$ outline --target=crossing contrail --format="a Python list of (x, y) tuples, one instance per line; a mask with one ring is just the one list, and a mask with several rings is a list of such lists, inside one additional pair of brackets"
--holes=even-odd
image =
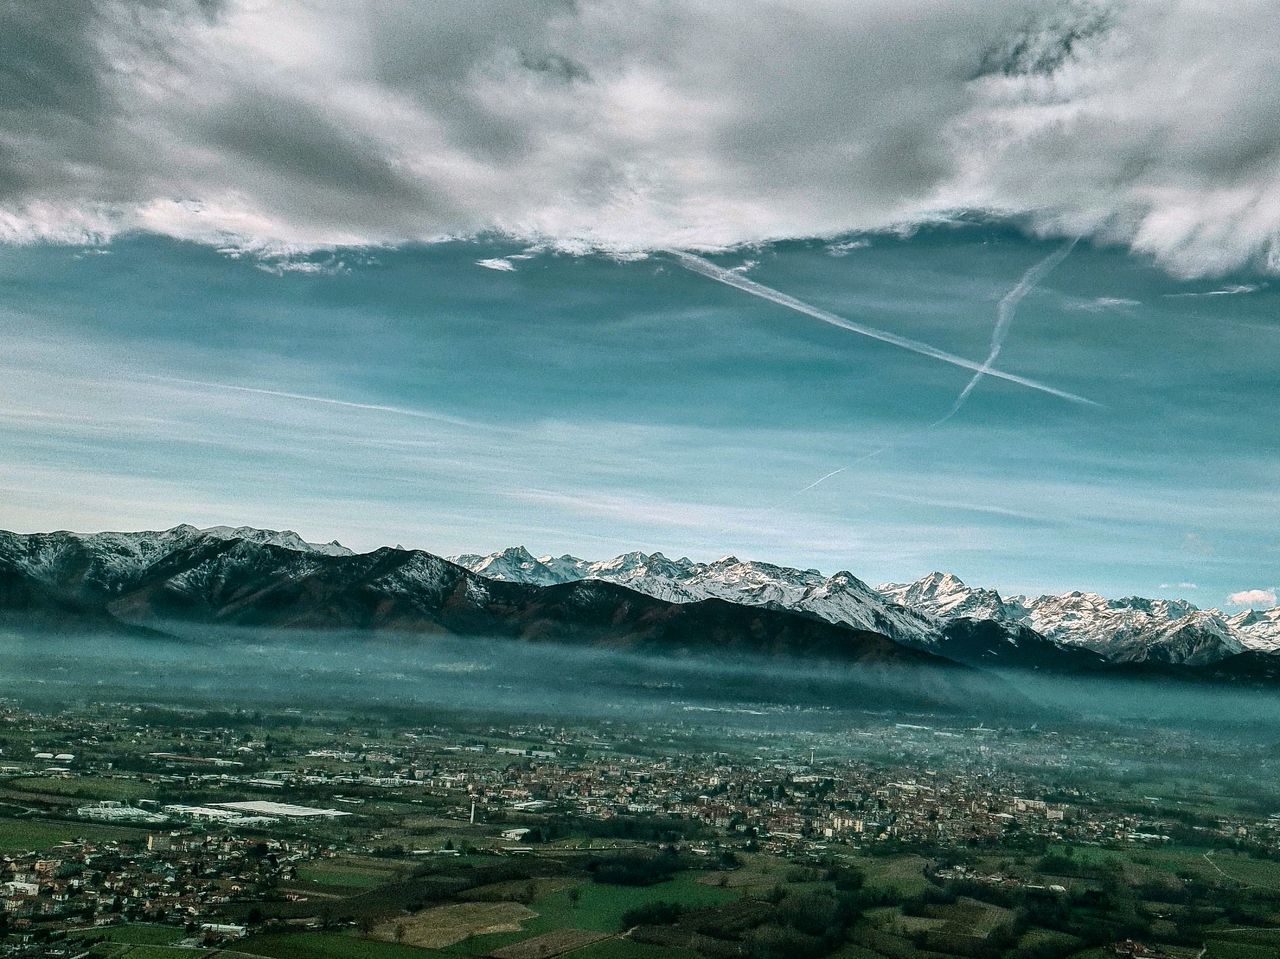
[(963, 389), (946, 414), (926, 426), (914, 430), (895, 443), (886, 444), (865, 454), (847, 465), (831, 471), (799, 490), (795, 495), (806, 492), (855, 465), (889, 450), (905, 440), (930, 431), (942, 425), (957, 414), (984, 375), (989, 375), (991, 367), (1001, 352), (1018, 305), (1027, 294), (1072, 252), (1079, 239), (1074, 237), (1062, 247), (1050, 254), (1027, 270), (1016, 285), (1003, 296), (997, 306), (997, 319), (992, 335), (988, 356)]
[(745, 292), (839, 328), (867, 337), (980, 374), (1004, 380), (1076, 403), (1095, 406), (1100, 405), (1086, 398), (1031, 379), (1006, 372), (947, 352), (922, 342), (852, 321), (814, 306), (734, 272), (722, 268), (700, 256), (684, 251), (669, 249), (663, 251), (674, 258), (684, 268)]
[(796, 496), (814, 488), (834, 476), (847, 470), (850, 466), (842, 466), (820, 477), (816, 480), (808, 485), (797, 491)]
[[(934, 347), (929, 344), (852, 321), (747, 278), (741, 273), (722, 268), (704, 258), (688, 252), (669, 248), (661, 251), (671, 256), (685, 269), (839, 328), (890, 344), (970, 371), (974, 374), (954, 403), (950, 411), (940, 419), (907, 435), (917, 435), (943, 424), (957, 413), (983, 376), (991, 376), (1083, 405), (1100, 406), (1096, 401), (1028, 378), (998, 370), (993, 365), (1000, 353), (1017, 306), (1030, 290), (1069, 255), (1079, 238), (1072, 240), (1028, 270), (1013, 289), (1006, 293), (997, 306), (997, 320), (987, 357), (981, 364)], [(787, 501), (818, 486), (855, 465), (899, 446), (900, 440), (883, 445), (824, 475), (792, 494)]]
[(997, 305), (997, 319), (992, 334), (988, 356), (980, 368), (965, 386), (947, 413), (932, 424), (929, 428), (943, 424), (957, 414), (983, 376), (989, 374), (992, 366), (1001, 352), (1016, 310), (1022, 299), (1042, 280), (1068, 257), (1080, 238), (1075, 237), (1027, 270), (1016, 285), (1003, 296)]

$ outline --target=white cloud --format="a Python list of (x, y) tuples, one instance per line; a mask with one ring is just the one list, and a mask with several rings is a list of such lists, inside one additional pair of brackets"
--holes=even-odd
[(1128, 298), (1114, 297), (1098, 297), (1093, 299), (1077, 301), (1067, 304), (1068, 308), (1080, 311), (1098, 313), (1112, 310), (1129, 308), (1142, 305), (1140, 301)]
[(743, 4), (657, 0), (477, 0), (476, 4), (255, 0), (105, 0), (95, 5), (16, 5), (0, 41), (7, 91), (0, 113), (0, 241), (96, 243), (125, 230), (145, 230), (252, 252), (294, 253), (333, 246), (393, 244), (492, 231), (548, 241), (563, 249), (632, 252), (665, 247), (710, 247), (903, 227), (966, 209), (1024, 216), (1035, 230), (1120, 241), (1185, 275), (1208, 275), (1247, 266), (1280, 270), (1280, 43), (1276, 0), (1093, 0), (948, 3), (937, 0), (757, 0)]
[(1276, 591), (1272, 589), (1253, 588), (1231, 593), (1227, 598), (1227, 603), (1234, 606), (1258, 606), (1273, 607), (1277, 605)]
[(826, 250), (832, 257), (843, 257), (856, 250), (867, 248), (871, 246), (871, 240), (864, 238), (857, 239), (829, 244), (826, 246)]
[(1234, 284), (1222, 288), (1203, 291), (1192, 291), (1164, 294), (1167, 298), (1188, 298), (1238, 295), (1252, 293), (1264, 288), (1267, 284)]

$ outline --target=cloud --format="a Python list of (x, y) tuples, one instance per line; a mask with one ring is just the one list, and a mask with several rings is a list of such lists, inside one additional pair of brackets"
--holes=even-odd
[(1222, 288), (1203, 291), (1192, 291), (1164, 294), (1167, 298), (1185, 298), (1208, 297), (1239, 295), (1252, 293), (1264, 288), (1267, 284), (1234, 284)]
[(828, 244), (825, 248), (829, 255), (836, 257), (843, 257), (854, 251), (867, 248), (871, 246), (871, 240), (864, 238), (857, 238), (857, 239)]
[(473, 4), (256, 0), (106, 0), (88, 5), (10, 4), (0, 45), (0, 240), (98, 243), (128, 229), (251, 251), (295, 252), (347, 245), (394, 244), (490, 231), (547, 241), (562, 248), (633, 252), (668, 247), (688, 249), (892, 229), (970, 209), (1022, 217), (1036, 231), (1125, 243), (1182, 275), (1208, 275), (1251, 266), (1280, 272), (1280, 85), (1275, 0), (1243, 0), (1227, 7), (1204, 0), (1017, 0), (954, 4), (934, 0), (671, 2), (667, 0), (478, 0)]
[(1068, 309), (1093, 313), (1097, 313), (1140, 306), (1142, 301), (1129, 298), (1115, 297), (1097, 297), (1090, 300), (1077, 300), (1066, 304)]
[(1258, 606), (1273, 607), (1277, 605), (1276, 591), (1272, 589), (1253, 588), (1231, 593), (1227, 598), (1227, 603), (1234, 606)]

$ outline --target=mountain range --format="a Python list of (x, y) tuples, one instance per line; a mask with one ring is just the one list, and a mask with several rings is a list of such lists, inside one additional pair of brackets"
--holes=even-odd
[(727, 557), (708, 564), (635, 552), (597, 563), (570, 557), (536, 557), (519, 547), (488, 555), (441, 556), (397, 547), (357, 554), (338, 543), (312, 544), (291, 531), (182, 525), (162, 532), (0, 534), (0, 621), (11, 628), (34, 627), (99, 634), (175, 635), (191, 629), (222, 627), (411, 635), (426, 641), (433, 635), (585, 645), (627, 652), (724, 658), (765, 656), (806, 663), (839, 662), (870, 673), (910, 668), (926, 678), (915, 680), (914, 696), (938, 702), (973, 688), (975, 671), (1011, 668), (1080, 674), (1151, 675), (1272, 682), (1280, 673), (1280, 609), (1229, 616), (1176, 600), (1105, 599), (1087, 592), (1030, 598), (971, 588), (951, 574), (935, 573), (909, 584), (870, 586), (846, 571), (831, 575)]
[(948, 653), (942, 645), (956, 637), (956, 623), (989, 621), (1007, 645), (1026, 645), (1034, 634), (1058, 648), (1088, 651), (1116, 663), (1161, 663), (1202, 667), (1247, 652), (1273, 653), (1280, 649), (1280, 608), (1229, 615), (1215, 609), (1202, 610), (1186, 601), (1130, 597), (1110, 600), (1095, 593), (1077, 591), (1055, 595), (1002, 597), (995, 589), (970, 587), (952, 573), (933, 572), (911, 583), (886, 583), (873, 588), (844, 570), (831, 575), (727, 557), (708, 564), (633, 551), (598, 563), (567, 556), (536, 557), (520, 546), (487, 555), (464, 554), (451, 559), (484, 577), (541, 586), (590, 579), (620, 583), (638, 591), (683, 603), (713, 596), (742, 604), (775, 606), (882, 633), (903, 644)]

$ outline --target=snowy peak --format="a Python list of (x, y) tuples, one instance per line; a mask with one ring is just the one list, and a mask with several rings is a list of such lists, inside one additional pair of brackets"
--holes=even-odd
[[(486, 578), (500, 581), (538, 585), (551, 585), (572, 580), (579, 577), (567, 575), (556, 567), (546, 564), (534, 556), (522, 545), (484, 556), (469, 554), (452, 557), (452, 561)], [(563, 557), (564, 560), (572, 562), (572, 557)]]
[[(430, 554), (402, 550), (393, 571), (380, 574), (403, 598), (403, 613), (458, 586), (461, 566), (478, 575), (465, 579), (465, 593), (477, 603), (484, 602), (492, 580), (535, 586), (584, 582), (580, 597), (612, 592), (588, 581), (616, 584), (660, 600), (682, 604), (717, 598), (737, 605), (788, 611), (885, 635), (907, 646), (1001, 659), (1014, 647), (1034, 656), (1102, 657), (1113, 662), (1206, 666), (1248, 651), (1280, 654), (1280, 607), (1229, 614), (1178, 600), (1130, 596), (1112, 599), (1090, 591), (1003, 597), (997, 590), (971, 587), (953, 572), (935, 571), (915, 581), (871, 587), (846, 570), (831, 575), (728, 556), (706, 563), (635, 550), (595, 563), (570, 555), (538, 557), (520, 545), (485, 556), (469, 554), (451, 558), (454, 565)], [(165, 531), (20, 534), (0, 531), (0, 572), (76, 596), (101, 600), (112, 609), (132, 590), (159, 578), (184, 596), (211, 596), (265, 565), (293, 576), (319, 575), (347, 561), (372, 571), (388, 550), (359, 555), (337, 543), (308, 543), (296, 531), (220, 526), (203, 529), (184, 524)]]
[(1247, 648), (1267, 653), (1280, 651), (1280, 606), (1265, 610), (1257, 610), (1249, 609), (1226, 618), (1226, 623)]
[(910, 584), (884, 584), (878, 587), (878, 592), (891, 601), (941, 619), (948, 620), (963, 617), (1013, 623), (1022, 620), (1024, 611), (1019, 604), (1006, 602), (996, 590), (969, 588), (955, 573), (935, 571)]
[(326, 544), (319, 544), (307, 542), (297, 533), (291, 530), (277, 531), (243, 526), (239, 527), (217, 526), (199, 530), (189, 526), (180, 526), (168, 532), (189, 531), (211, 538), (226, 540), (240, 540), (285, 548), (299, 552), (333, 556), (350, 556), (355, 555), (353, 551), (343, 546), (336, 539)]
[(555, 582), (569, 582), (586, 578), (584, 571), (589, 565), (585, 560), (567, 554), (557, 557), (549, 555), (538, 557), (538, 563), (547, 569)]
[(504, 558), (514, 551), (509, 550), (487, 556), (462, 555), (454, 560), (482, 577), (499, 578), (520, 575), (520, 581), (542, 585), (589, 579), (612, 582), (666, 601), (684, 603), (716, 598), (743, 605), (776, 607), (806, 613), (833, 622), (882, 633), (908, 645), (934, 647), (940, 635), (940, 624), (928, 616), (887, 602), (880, 594), (847, 571), (826, 578), (818, 570), (799, 570), (767, 563), (742, 560), (732, 554), (708, 563), (697, 563), (686, 558), (670, 559), (660, 552), (649, 554), (635, 550), (604, 561), (590, 562), (571, 557), (554, 560), (547, 556), (531, 565), (520, 555), (516, 574)]
[(79, 533), (67, 532), (20, 534), (0, 531), (0, 564), (44, 586), (77, 593), (82, 597), (117, 595), (128, 591), (155, 574), (175, 564), (184, 566), (192, 583), (212, 569), (225, 557), (233, 566), (245, 550), (265, 545), (287, 551), (295, 563), (313, 563), (320, 557), (346, 558), (356, 554), (337, 543), (311, 545), (294, 532), (220, 526), (202, 530), (185, 523), (164, 531)]
[(878, 589), (886, 599), (945, 621), (962, 618), (987, 619), (1031, 629), (1058, 645), (1090, 649), (1113, 661), (1204, 665), (1247, 650), (1274, 651), (1280, 648), (1280, 613), (1273, 619), (1241, 615), (1229, 619), (1217, 610), (1201, 610), (1185, 600), (1152, 599), (1136, 596), (1111, 599), (1094, 592), (1076, 590), (1060, 594), (1047, 594), (1032, 598), (1017, 596), (1002, 598), (996, 590), (970, 588), (952, 573), (933, 572), (910, 584), (885, 584)]

